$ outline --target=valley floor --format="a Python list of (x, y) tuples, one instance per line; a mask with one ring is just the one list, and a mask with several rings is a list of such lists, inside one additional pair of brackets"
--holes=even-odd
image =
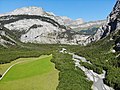
[[(0, 90), (26, 90), (26, 86), (28, 90), (79, 90), (91, 90), (91, 86), (93, 85), (93, 82), (86, 79), (87, 77), (83, 71), (79, 68), (77, 66), (75, 70), (75, 63), (72, 59), (72, 55), (60, 53), (61, 48), (66, 48), (68, 52), (72, 52), (77, 55), (80, 56), (85, 57), (88, 62), (89, 60), (92, 64), (84, 62), (80, 62), (81, 66), (83, 66), (88, 69), (92, 70), (100, 75), (104, 69), (106, 72), (106, 77), (103, 81), (105, 84), (109, 86), (114, 88), (115, 90), (119, 90), (120, 86), (120, 77), (119, 73), (120, 73), (119, 63), (120, 57), (119, 52), (113, 53), (112, 54), (111, 50), (114, 44), (113, 40), (108, 42), (109, 39), (104, 39), (96, 43), (90, 44), (87, 46), (83, 47), (75, 45), (76, 46), (63, 45), (59, 45), (39, 44), (25, 44), (24, 47), (14, 47), (6, 49), (4, 48), (0, 48), (0, 74), (3, 74), (10, 66), (19, 61), (26, 61), (22, 63), (16, 65), (10, 69), (10, 70), (0, 82)], [(32, 57), (38, 57), (42, 55), (49, 55), (52, 54), (52, 57), (46, 58), (38, 60), (32, 61), (33, 58), (29, 58)], [(31, 62), (25, 62), (28, 60), (29, 61), (31, 59)], [(28, 57), (24, 60), (21, 58), (26, 58), (24, 57)], [(51, 60), (53, 63), (49, 62)], [(17, 59), (20, 58), (22, 59)], [(59, 77), (58, 75), (59, 72)]]
[(27, 90), (25, 89), (32, 90), (55, 90), (58, 84), (58, 72), (55, 68), (54, 64), (49, 61), (52, 59), (52, 55), (47, 56), (46, 54), (46, 56), (42, 56), (38, 58), (21, 58), (16, 60), (12, 62), (7, 64), (3, 64), (1, 65), (2, 71), (2, 73), (4, 73), (8, 67), (16, 63), (17, 62), (24, 61), (20, 63), (13, 66), (6, 74), (0, 82), (0, 89), (3, 90)]

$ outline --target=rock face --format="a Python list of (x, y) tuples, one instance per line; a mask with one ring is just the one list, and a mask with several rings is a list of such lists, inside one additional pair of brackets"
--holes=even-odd
[(73, 29), (79, 30), (88, 29), (88, 28), (96, 26), (96, 27), (103, 26), (101, 25), (105, 24), (106, 20), (100, 20), (96, 21), (93, 21), (87, 22), (76, 24), (70, 24), (69, 26)]
[(106, 20), (97, 20), (99, 21), (94, 21), (86, 22), (82, 24), (76, 25), (78, 24), (74, 25), (69, 25), (72, 29), (73, 30), (77, 32), (80, 32), (81, 34), (88, 35), (94, 35), (99, 28), (101, 26), (105, 24)]
[(46, 14), (42, 8), (34, 7), (35, 6), (31, 7), (25, 7), (18, 9), (15, 10), (9, 13), (3, 14), (6, 15), (26, 15), (24, 14), (29, 15), (45, 15)]
[(1, 25), (0, 26), (0, 45), (7, 48), (8, 45), (16, 45), (18, 43), (11, 37), (13, 36), (14, 37), (13, 33), (12, 35), (11, 32), (9, 30)]
[(89, 43), (94, 41), (98, 41), (98, 40), (103, 38), (111, 34), (111, 33), (115, 33), (119, 31), (120, 27), (120, 0), (117, 0), (117, 1), (112, 11), (107, 18), (107, 21), (105, 25), (101, 26), (93, 37), (89, 37), (86, 41), (86, 43)]
[(77, 26), (81, 24), (84, 24), (85, 23), (83, 19), (81, 18), (77, 18), (79, 19), (73, 20), (66, 25), (69, 26), (72, 28), (71, 26)]
[(73, 20), (65, 16), (56, 16), (54, 13), (50, 12), (45, 12), (43, 9), (43, 8), (32, 6), (30, 7), (26, 7), (20, 8), (8, 13), (2, 14), (0, 16), (14, 15), (32, 15), (43, 16), (48, 17), (54, 20), (60, 24), (64, 25), (68, 25), (75, 24), (76, 25), (77, 24), (81, 24), (85, 22), (80, 18), (76, 20)]
[[(22, 7), (24, 8), (17, 9), (12, 12), (0, 15), (0, 24), (10, 32), (15, 35), (16, 39), (21, 41), (22, 42), (27, 43), (27, 42), (45, 44), (63, 44), (78, 45), (76, 44), (84, 45), (84, 44), (86, 40), (90, 35), (88, 34), (86, 34), (86, 32), (95, 33), (94, 30), (94, 26), (95, 26), (99, 27), (97, 26), (104, 25), (102, 24), (106, 21), (98, 21), (85, 23), (83, 19), (80, 18), (76, 20), (73, 20), (65, 16), (57, 16), (54, 14), (50, 12), (45, 12), (42, 8), (34, 7)], [(5, 30), (3, 29), (2, 29), (3, 31)], [(6, 33), (6, 32), (7, 31), (3, 32)], [(97, 31), (97, 28), (96, 29)], [(79, 32), (80, 31), (82, 32)]]
[[(8, 13), (0, 15), (0, 24), (5, 28), (14, 34), (15, 34), (16, 38), (21, 41), (25, 43), (29, 42), (33, 43), (48, 44), (75, 44), (73, 45), (79, 44), (83, 44), (86, 38), (88, 38), (88, 36), (82, 35), (73, 31), (69, 28), (66, 26), (76, 21), (73, 20), (67, 17), (63, 16), (55, 16), (53, 13), (49, 12), (45, 12), (42, 8), (34, 7), (25, 7), (23, 8), (14, 10), (13, 12)], [(81, 19), (77, 20), (77, 23), (82, 23), (82, 19), (80, 20)], [(6, 31), (5, 32), (6, 34)]]

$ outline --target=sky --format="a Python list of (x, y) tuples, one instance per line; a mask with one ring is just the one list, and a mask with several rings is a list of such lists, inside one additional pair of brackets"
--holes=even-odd
[(90, 21), (101, 20), (106, 19), (106, 18), (108, 15), (112, 10), (112, 9), (116, 2), (116, 0), (0, 0), (0, 14), (1, 14), (5, 13), (10, 12), (18, 8), (26, 7), (29, 6), (33, 6), (42, 7), (45, 11), (52, 12), (56, 15), (61, 16), (65, 16), (69, 17), (74, 20), (78, 18), (82, 18), (85, 21)]

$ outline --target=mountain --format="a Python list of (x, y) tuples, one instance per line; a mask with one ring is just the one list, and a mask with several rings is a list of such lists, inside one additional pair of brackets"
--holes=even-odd
[(118, 46), (120, 49), (120, 38), (119, 33), (120, 35), (119, 31), (120, 33), (120, 0), (117, 0), (117, 1), (112, 11), (107, 18), (107, 20), (106, 24), (102, 26), (99, 28), (94, 36), (90, 37), (86, 40), (86, 43), (88, 43), (92, 42), (97, 41), (106, 37), (110, 35), (112, 36), (111, 39), (111, 40), (115, 39), (114, 40), (116, 39), (115, 45), (116, 49)]
[[(0, 48), (1, 53), (0, 60), (3, 63), (7, 63), (17, 59), (16, 58), (24, 57), (37, 56), (43, 55), (52, 54), (53, 56), (52, 62), (55, 63), (55, 67), (59, 70), (60, 75), (59, 79), (59, 83), (57, 89), (64, 90), (70, 89), (72, 90), (76, 89), (83, 90), (90, 90), (92, 85), (97, 86), (99, 90), (105, 90), (105, 85), (102, 84), (105, 84), (115, 89), (116, 90), (120, 90), (120, 0), (117, 0), (117, 2), (112, 11), (108, 16), (106, 20), (90, 22), (84, 22), (81, 18), (76, 21), (64, 16), (57, 16), (50, 12), (45, 12), (41, 7), (40, 9), (36, 7), (25, 7), (21, 12), (21, 9), (18, 9), (12, 12), (7, 14), (7, 13), (0, 16), (0, 45), (5, 47), (7, 48)], [(69, 51), (75, 53), (76, 56), (71, 57), (70, 53), (60, 53), (62, 48), (65, 52)], [(82, 69), (77, 68), (79, 67), (78, 65), (85, 67), (87, 71), (89, 70), (91, 71), (87, 73), (83, 73)], [(85, 74), (92, 75), (93, 77), (92, 79), (91, 77), (87, 78)], [(57, 44), (71, 44), (69, 45), (55, 45)], [(19, 47), (14, 47), (14, 45), (20, 45), (23, 47), (17, 46)], [(91, 78), (94, 82), (87, 80)], [(76, 59), (76, 62), (73, 61), (73, 58)], [(84, 63), (83, 60), (81, 58), (85, 59)], [(107, 90), (114, 90), (112, 89), (106, 89)], [(41, 43), (39, 44), (33, 44), (35, 43)], [(81, 45), (87, 45), (85, 46), (79, 46)], [(12, 46), (12, 49), (11, 47), (9, 48), (8, 46)], [(94, 89), (97, 90), (96, 86)], [(95, 77), (96, 77), (98, 78), (96, 80)], [(36, 11), (33, 10), (35, 9)], [(91, 72), (96, 72), (94, 73)]]
[[(83, 43), (88, 36), (82, 35), (71, 30), (71, 28), (67, 25), (74, 24), (79, 24), (83, 23), (83, 20), (81, 19), (75, 20), (75, 21), (67, 17), (63, 16), (57, 16), (50, 12), (45, 12), (42, 8), (34, 7), (22, 7), (24, 8), (17, 9), (12, 12), (3, 14), (0, 15), (0, 23), (2, 28), (1, 29), (5, 34), (8, 33), (4, 30), (6, 30), (15, 35), (15, 38), (19, 41), (26, 43), (28, 42), (35, 43), (46, 44), (44, 43), (51, 44), (83, 44)], [(9, 44), (11, 43), (12, 45), (12, 42), (9, 42)], [(13, 38), (12, 38), (13, 40), (15, 39)], [(3, 43), (0, 44), (3, 45)]]
[[(2, 14), (0, 16), (0, 23), (3, 28), (0, 30), (4, 31), (5, 35), (7, 33), (5, 30), (5, 29), (14, 35), (17, 40), (25, 43), (29, 42), (33, 43), (48, 44), (63, 44), (78, 45), (76, 44), (84, 45), (85, 40), (92, 35), (97, 31), (98, 27), (104, 24), (105, 20), (101, 21), (88, 22), (84, 22), (84, 20), (80, 18), (75, 20), (73, 20), (65, 16), (57, 16), (51, 12), (47, 12), (42, 9), (43, 8), (36, 7), (32, 6), (34, 7), (26, 7), (20, 8), (8, 13)], [(13, 42), (9, 42), (9, 44), (11, 43)], [(13, 40), (15, 39), (13, 38), (12, 38)], [(2, 42), (1, 45), (3, 45)]]
[(106, 22), (106, 20), (100, 20), (96, 21), (84, 22), (85, 23), (81, 24), (76, 25), (78, 24), (74, 25), (69, 25), (69, 27), (71, 27), (73, 31), (80, 32), (81, 34), (88, 35), (94, 35), (96, 33), (100, 26), (104, 25)]
[(73, 24), (68, 25), (73, 29), (81, 30), (86, 29), (90, 27), (95, 26), (97, 27), (98, 25), (98, 27), (104, 24), (105, 24), (106, 20), (100, 20), (96, 21), (93, 21), (81, 23), (72, 25)]
[[(88, 60), (94, 65), (92, 71), (96, 70), (97, 73), (99, 73), (98, 71), (102, 70), (106, 71), (105, 78), (103, 80), (104, 83), (109, 86), (114, 88), (114, 90), (120, 90), (120, 0), (117, 0), (117, 1), (110, 14), (108, 15), (106, 23), (100, 27), (94, 35), (89, 37), (86, 41), (87, 46), (78, 47), (80, 48), (73, 47), (73, 51), (77, 53), (77, 55), (83, 56), (84, 57)], [(85, 63), (82, 65), (90, 69), (91, 69), (92, 66), (89, 64), (88, 66), (87, 63)], [(107, 89), (103, 88), (105, 89), (97, 89), (100, 90), (113, 90), (111, 89)], [(95, 68), (99, 68), (100, 69), (95, 69)], [(97, 83), (99, 82), (97, 81), (96, 81)], [(94, 90), (96, 90), (95, 88)], [(100, 87), (100, 84), (99, 85)]]
[(47, 13), (46, 14), (42, 8), (34, 7), (35, 6), (31, 7), (26, 7), (20, 8), (8, 13), (3, 14), (0, 16), (9, 15), (46, 15)]
[(73, 20), (69, 18), (64, 16), (64, 17), (61, 18), (65, 20), (62, 21), (64, 21), (64, 25), (65, 25), (70, 28), (73, 32), (76, 32), (83, 35), (89, 35), (87, 36), (91, 35), (94, 35), (99, 28), (101, 26), (105, 24), (106, 22), (106, 20), (99, 20), (95, 21), (85, 22), (83, 19), (79, 18), (75, 20)]
[(60, 24), (65, 25), (63, 24), (68, 25), (73, 23), (74, 24), (81, 24), (85, 22), (80, 18), (76, 20), (73, 20), (65, 16), (57, 16), (53, 13), (51, 12), (47, 12), (43, 10), (43, 8), (32, 6), (30, 7), (26, 7), (20, 8), (8, 13), (2, 14), (0, 16), (14, 15), (32, 15), (43, 16), (48, 17), (52, 19), (53, 19)]
[(72, 28), (72, 26), (76, 26), (82, 24), (84, 24), (85, 23), (83, 19), (81, 18), (77, 18), (79, 19), (68, 21), (70, 22), (66, 23), (66, 25)]

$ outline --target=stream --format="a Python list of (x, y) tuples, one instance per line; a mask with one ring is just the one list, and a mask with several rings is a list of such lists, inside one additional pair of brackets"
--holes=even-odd
[[(68, 53), (68, 54), (72, 55), (72, 60), (73, 58), (75, 65), (75, 69), (77, 67), (81, 69), (83, 72), (84, 70), (85, 75), (86, 75), (88, 80), (93, 81), (93, 84), (91, 88), (94, 90), (115, 90), (113, 88), (108, 86), (105, 84), (104, 84), (103, 80), (105, 77), (106, 71), (104, 71), (104, 69), (102, 74), (98, 74), (92, 70), (90, 70), (86, 68), (85, 67), (80, 65), (80, 62), (85, 62), (91, 64), (93, 64), (89, 61), (87, 61), (85, 57), (83, 57), (76, 55), (73, 53)], [(63, 53), (67, 53), (66, 49), (64, 48), (59, 52)]]

